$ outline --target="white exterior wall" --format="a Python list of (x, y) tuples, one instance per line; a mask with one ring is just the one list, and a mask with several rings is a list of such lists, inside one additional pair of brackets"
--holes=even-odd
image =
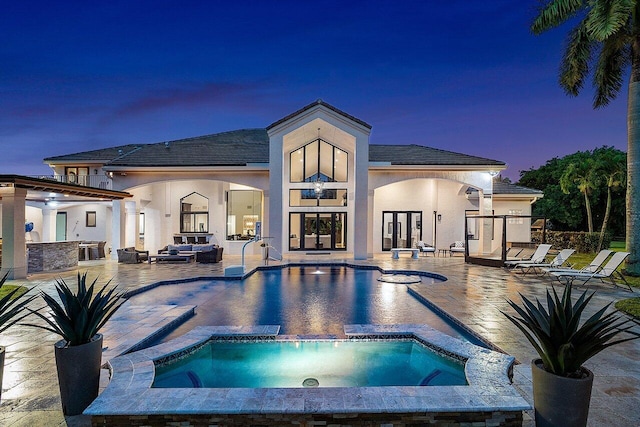
[[(461, 184), (455, 182), (436, 179), (412, 179), (384, 186), (375, 190), (374, 203), (373, 226), (372, 230), (374, 246), (374, 252), (382, 252), (383, 227), (387, 225), (382, 223), (383, 217), (383, 211), (422, 211), (422, 240), (429, 244), (434, 244), (434, 230), (436, 235), (436, 248), (448, 248), (450, 244), (457, 240), (464, 240), (464, 211), (478, 209), (477, 205), (467, 199), (464, 195), (460, 195)], [(434, 211), (441, 215), (443, 219), (434, 226)]]
[[(531, 242), (531, 225), (530, 218), (524, 218), (520, 220), (514, 219), (511, 221), (507, 220), (507, 242)], [(502, 200), (494, 198), (494, 203), (493, 203), (495, 215), (509, 215), (509, 210), (521, 210), (523, 216), (531, 216), (532, 206), (529, 200), (509, 199), (502, 199)], [(501, 239), (501, 236), (497, 238)]]

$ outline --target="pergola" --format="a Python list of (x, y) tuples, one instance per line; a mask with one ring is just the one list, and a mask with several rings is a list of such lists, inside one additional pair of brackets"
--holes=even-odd
[[(0, 198), (2, 213), (2, 262), (1, 267), (2, 275), (9, 271), (9, 279), (25, 278), (27, 274), (26, 239), (25, 234), (25, 210), (27, 201), (40, 202), (44, 203), (54, 197), (60, 196), (67, 201), (77, 202), (82, 201), (108, 200), (113, 201), (132, 197), (130, 193), (99, 188), (95, 188), (72, 183), (62, 183), (54, 179), (44, 178), (38, 178), (16, 175), (0, 175)], [(43, 228), (49, 228), (49, 221), (43, 221)], [(48, 241), (48, 233), (44, 233), (43, 240)]]

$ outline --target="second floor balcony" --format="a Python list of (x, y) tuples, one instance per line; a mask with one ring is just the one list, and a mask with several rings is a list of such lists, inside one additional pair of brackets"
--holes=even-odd
[(112, 190), (112, 178), (107, 175), (78, 175), (72, 174), (70, 175), (63, 175), (37, 176), (37, 178), (54, 180), (58, 182), (71, 184), (75, 184), (87, 187)]

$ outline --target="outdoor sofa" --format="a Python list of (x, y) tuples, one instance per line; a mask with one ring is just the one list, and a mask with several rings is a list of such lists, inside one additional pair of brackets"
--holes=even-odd
[(158, 254), (168, 254), (172, 253), (183, 254), (194, 254), (196, 262), (207, 263), (214, 263), (222, 261), (223, 248), (213, 244), (181, 244), (179, 245), (168, 245), (158, 251)]

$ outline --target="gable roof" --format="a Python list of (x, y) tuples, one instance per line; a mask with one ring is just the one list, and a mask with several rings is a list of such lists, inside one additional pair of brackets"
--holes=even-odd
[(322, 106), (335, 112), (338, 114), (343, 116), (354, 122), (359, 124), (371, 130), (372, 126), (365, 122), (325, 102), (321, 99), (317, 99), (317, 100), (288, 115), (285, 117), (273, 123), (266, 127), (267, 131), (293, 118), (318, 105)]
[(423, 146), (413, 144), (411, 145), (369, 145), (369, 162), (387, 162), (393, 165), (450, 165), (489, 166), (506, 167), (505, 163), (500, 161), (474, 156), (449, 151)]
[(544, 194), (543, 191), (531, 188), (494, 180), (493, 185), (493, 194), (523, 194), (537, 196), (541, 196)]

